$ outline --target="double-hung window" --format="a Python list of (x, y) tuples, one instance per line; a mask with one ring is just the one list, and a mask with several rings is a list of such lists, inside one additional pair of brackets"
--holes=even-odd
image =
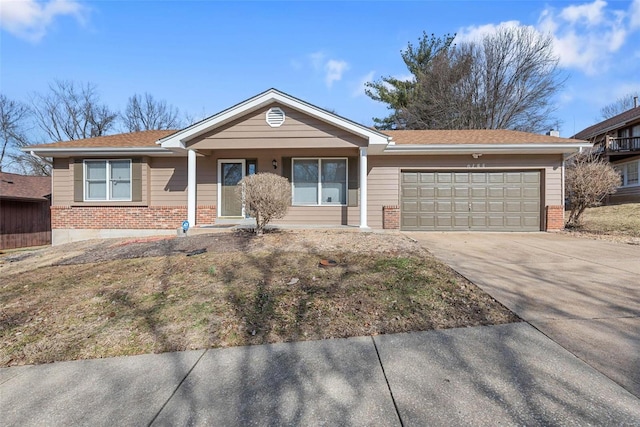
[(640, 184), (639, 174), (640, 160), (630, 162), (616, 165), (613, 167), (620, 173), (621, 177), (621, 187), (636, 186)]
[(84, 192), (86, 201), (131, 201), (131, 160), (86, 160), (84, 163)]
[(347, 201), (347, 159), (341, 158), (294, 158), (292, 161), (292, 177), (293, 205), (346, 205)]

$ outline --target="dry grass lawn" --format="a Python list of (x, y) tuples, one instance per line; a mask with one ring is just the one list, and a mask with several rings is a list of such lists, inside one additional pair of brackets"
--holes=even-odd
[(599, 236), (608, 236), (631, 243), (640, 243), (637, 238), (640, 238), (640, 203), (631, 203), (618, 205), (603, 206), (587, 209), (583, 215), (583, 226), (579, 229), (574, 231), (578, 234), (583, 234)]
[[(193, 349), (354, 336), (514, 322), (518, 317), (402, 235), (325, 231), (280, 231), (257, 238), (242, 232), (228, 232), (209, 235), (147, 241), (108, 240), (0, 255), (0, 366)], [(320, 267), (322, 258), (338, 261), (336, 267)]]

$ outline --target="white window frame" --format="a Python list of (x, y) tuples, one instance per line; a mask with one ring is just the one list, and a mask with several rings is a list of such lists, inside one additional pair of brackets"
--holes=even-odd
[[(132, 201), (133, 190), (132, 169), (132, 159), (85, 159), (83, 162), (83, 200), (87, 202), (128, 202)], [(111, 171), (110, 162), (123, 162), (125, 161), (129, 162), (129, 198), (125, 199), (123, 198), (113, 199), (111, 193)], [(107, 198), (88, 198), (87, 189), (88, 176), (87, 171), (87, 162), (92, 163), (105, 162), (106, 172), (105, 183), (106, 189), (105, 193)]]
[[(620, 173), (622, 178), (622, 182), (620, 188), (624, 188), (640, 186), (640, 158), (639, 160), (629, 161), (631, 162), (619, 163), (613, 165)], [(638, 182), (630, 184), (628, 182), (628, 169), (627, 171), (628, 165), (636, 163), (638, 165), (639, 177)]]
[[(348, 206), (349, 190), (348, 186), (349, 184), (349, 161), (347, 157), (296, 157), (291, 159), (291, 186), (292, 206)], [(318, 164), (317, 199), (316, 203), (296, 203), (294, 197), (295, 186), (294, 167), (294, 163), (298, 160), (316, 160)], [(343, 160), (345, 161), (345, 203), (322, 203), (322, 161), (326, 161)]]

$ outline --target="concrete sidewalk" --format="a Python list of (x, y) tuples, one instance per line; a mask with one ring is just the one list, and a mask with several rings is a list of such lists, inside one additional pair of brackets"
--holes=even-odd
[(259, 425), (435, 425), (640, 425), (640, 400), (526, 323), (517, 324), (355, 338), (230, 348), (70, 362), (0, 369), (0, 410), (3, 425), (21, 426), (50, 425), (213, 425), (236, 426)]
[(425, 248), (559, 344), (640, 398), (640, 261), (640, 246), (574, 237), (550, 233), (404, 233), (418, 241)]

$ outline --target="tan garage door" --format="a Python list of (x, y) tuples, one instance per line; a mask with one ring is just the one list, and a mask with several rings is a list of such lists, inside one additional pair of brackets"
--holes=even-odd
[(540, 231), (540, 202), (541, 188), (539, 171), (493, 171), (491, 172), (402, 172), (401, 185), (401, 229), (406, 230), (431, 230), (524, 231)]

